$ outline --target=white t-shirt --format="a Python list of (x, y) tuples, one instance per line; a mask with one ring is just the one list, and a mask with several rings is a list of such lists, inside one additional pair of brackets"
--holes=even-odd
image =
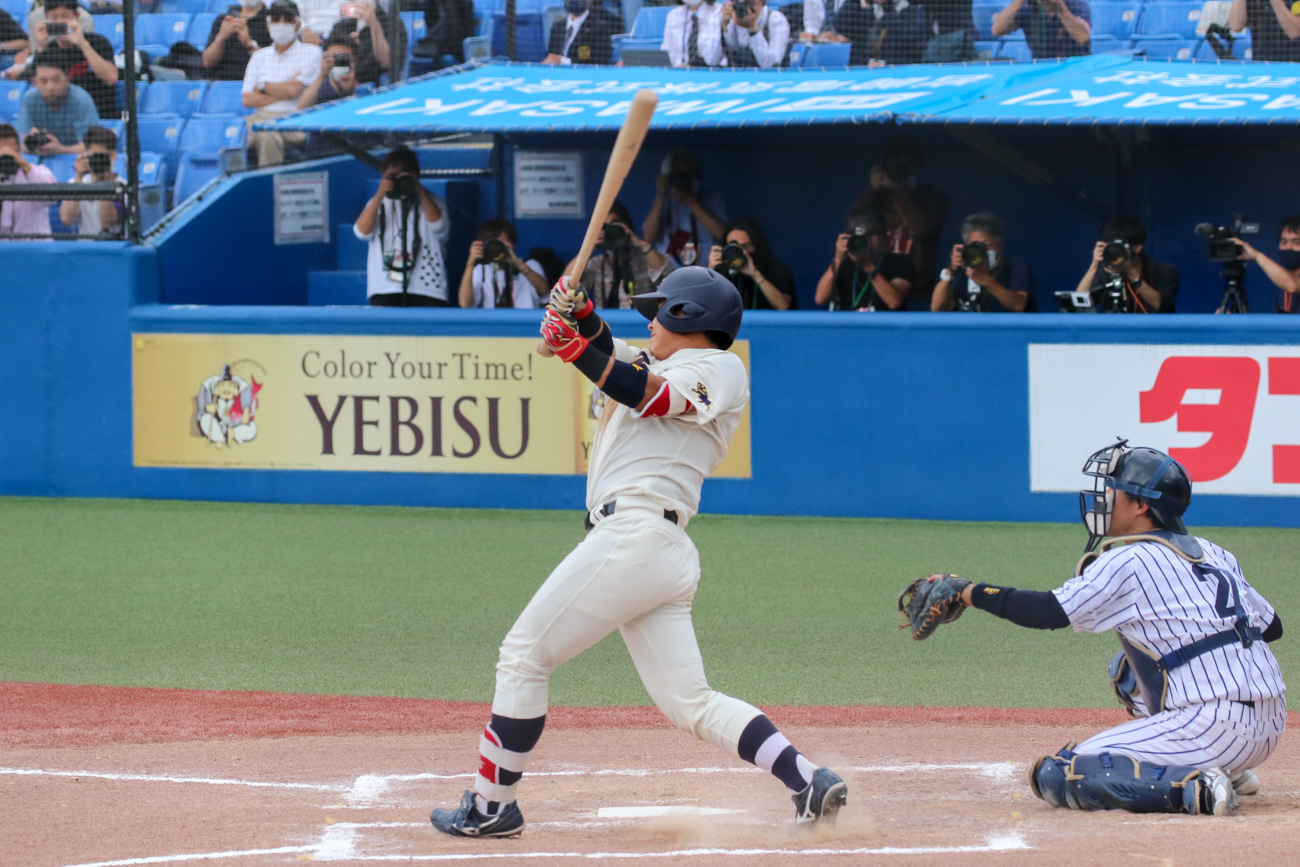
[(734, 21), (729, 23), (724, 31), (724, 38), (728, 47), (735, 48), (750, 48), (759, 67), (766, 68), (778, 67), (782, 64), (789, 43), (790, 31), (788, 19), (780, 12), (765, 5), (756, 22), (758, 29), (753, 35), (746, 29), (737, 25)]
[(329, 35), (333, 26), (341, 17), (340, 9), (341, 5), (340, 0), (299, 0), (298, 4), (302, 29), (310, 29), (320, 37), (322, 41)]
[[(76, 225), (78, 234), (100, 234), (103, 230), (99, 212), (101, 200), (84, 200), (79, 202), (79, 217)], [(87, 174), (80, 183), (93, 183), (94, 179), (91, 175)]]
[[(281, 54), (274, 45), (262, 48), (252, 54), (246, 68), (241, 93), (255, 92), (260, 84), (287, 82), (296, 79), (308, 87), (315, 81), (320, 71), (322, 48), (296, 41)], [(292, 112), (297, 110), (297, 99), (282, 99), (262, 107), (261, 111), (276, 112)]]
[[(418, 201), (411, 208), (407, 217), (405, 250), (416, 257), (415, 269), (410, 275), (406, 291), (450, 302), (443, 249), (450, 233), (450, 222), (445, 201), (434, 195), (441, 214), (440, 220), (432, 224), (428, 222)], [(373, 231), (367, 236), (354, 226), (354, 232), (359, 239), (369, 241), (367, 261), (367, 295), (402, 293), (402, 281), (400, 273), (388, 271), (384, 259), (386, 254), (401, 257), (401, 203), (387, 198), (381, 203)], [(419, 250), (414, 250), (417, 234), (420, 241)]]
[[(1207, 636), (1233, 628), (1236, 617), (1218, 610), (1220, 592), (1232, 608), (1231, 587), (1221, 588), (1215, 576), (1205, 574), (1170, 549), (1156, 542), (1139, 542), (1107, 550), (1075, 578), (1053, 591), (1076, 632), (1104, 632), (1114, 629), (1128, 642), (1163, 656)], [(1170, 671), (1166, 708), (1177, 708), (1219, 700), (1251, 701), (1280, 696), (1286, 692), (1278, 664), (1265, 641), (1257, 641), (1248, 649), (1235, 642), (1204, 654)], [(1198, 539), (1208, 564), (1231, 575), (1251, 626), (1264, 631), (1272, 621), (1275, 609), (1247, 583), (1234, 556), (1204, 539)]]
[[(497, 307), (496, 300), (505, 290), (507, 269), (495, 265), (479, 264), (474, 266), (472, 274), (473, 307), (492, 309)], [(513, 307), (518, 309), (535, 308), (542, 304), (535, 289), (524, 274), (516, 273), (512, 282)], [(544, 268), (535, 260), (529, 259), (523, 264), (539, 275), (544, 275)]]
[(684, 5), (673, 8), (666, 17), (663, 40), (661, 48), (669, 53), (670, 61), (675, 67), (688, 64), (689, 54), (690, 19), (693, 12), (698, 18), (697, 48), (701, 58), (708, 66), (714, 67), (727, 65), (723, 49), (721, 25), (722, 13), (722, 1), (716, 2), (703, 2), (694, 10)]
[(727, 455), (730, 441), (738, 426), (749, 397), (747, 372), (742, 361), (732, 353), (715, 349), (683, 349), (661, 362), (615, 338), (615, 354), (618, 360), (645, 364), (650, 372), (667, 379), (666, 392), (647, 405), (646, 412), (662, 397), (671, 410), (659, 417), (638, 417), (634, 409), (607, 399), (593, 441), (588, 473), (587, 507), (590, 511), (621, 496), (644, 496), (689, 518), (698, 512), (702, 482)]

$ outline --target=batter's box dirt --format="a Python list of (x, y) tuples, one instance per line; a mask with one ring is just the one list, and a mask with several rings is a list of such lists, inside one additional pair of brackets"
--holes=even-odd
[(546, 732), (519, 793), (529, 828), (516, 840), (460, 840), (438, 835), (426, 821), (430, 808), (456, 802), (477, 759), (477, 732), (311, 736), (149, 744), (0, 748), (0, 797), (6, 808), (0, 828), (0, 863), (36, 867), (183, 863), (290, 864), (316, 859), (350, 863), (580, 863), (634, 861), (650, 864), (724, 864), (785, 865), (889, 863), (950, 865), (1162, 863), (1277, 862), (1280, 853), (1300, 851), (1300, 796), (1292, 788), (1300, 755), (1284, 737), (1280, 751), (1259, 770), (1264, 792), (1244, 799), (1241, 815), (1230, 819), (1058, 811), (1033, 798), (1024, 777), (1033, 757), (1085, 736), (1096, 727), (913, 723), (909, 725), (782, 727), (810, 758), (839, 769), (850, 783), (849, 803), (834, 828), (794, 831), (789, 794), (774, 778), (671, 729), (584, 728)]

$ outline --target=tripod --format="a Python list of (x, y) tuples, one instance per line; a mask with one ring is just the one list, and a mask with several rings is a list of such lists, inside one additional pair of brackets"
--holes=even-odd
[(1222, 274), (1225, 281), (1225, 292), (1220, 306), (1219, 311), (1226, 314), (1243, 313), (1249, 313), (1248, 301), (1244, 287), (1246, 267), (1244, 262), (1234, 260), (1224, 263)]

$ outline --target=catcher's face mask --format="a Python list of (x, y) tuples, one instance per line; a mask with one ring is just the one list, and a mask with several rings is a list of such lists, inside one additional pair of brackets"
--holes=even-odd
[(1120, 439), (1117, 443), (1099, 450), (1088, 457), (1083, 468), (1083, 474), (1091, 479), (1092, 489), (1080, 490), (1080, 508), (1082, 520), (1090, 534), (1085, 551), (1092, 551), (1103, 537), (1108, 534), (1115, 503), (1115, 489), (1116, 477), (1120, 472), (1126, 450), (1127, 440)]

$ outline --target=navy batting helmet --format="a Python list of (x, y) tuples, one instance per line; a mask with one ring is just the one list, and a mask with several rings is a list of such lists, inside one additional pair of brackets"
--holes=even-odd
[(1114, 491), (1119, 490), (1147, 504), (1151, 515), (1159, 524), (1178, 535), (1187, 535), (1188, 531), (1182, 517), (1191, 502), (1191, 481), (1185, 469), (1169, 455), (1154, 449), (1142, 447), (1128, 449), (1126, 440), (1119, 440), (1116, 444), (1097, 451), (1087, 459), (1083, 470), (1084, 474), (1093, 478), (1093, 489), (1079, 492), (1082, 518), (1091, 535), (1089, 547), (1108, 532), (1114, 505)]
[(711, 340), (722, 349), (729, 348), (739, 331), (742, 322), (743, 304), (739, 291), (726, 277), (710, 269), (698, 266), (690, 266), (672, 272), (660, 284), (657, 291), (634, 296), (631, 300), (634, 307), (648, 319), (656, 319), (668, 330), (679, 333), (708, 332)]

